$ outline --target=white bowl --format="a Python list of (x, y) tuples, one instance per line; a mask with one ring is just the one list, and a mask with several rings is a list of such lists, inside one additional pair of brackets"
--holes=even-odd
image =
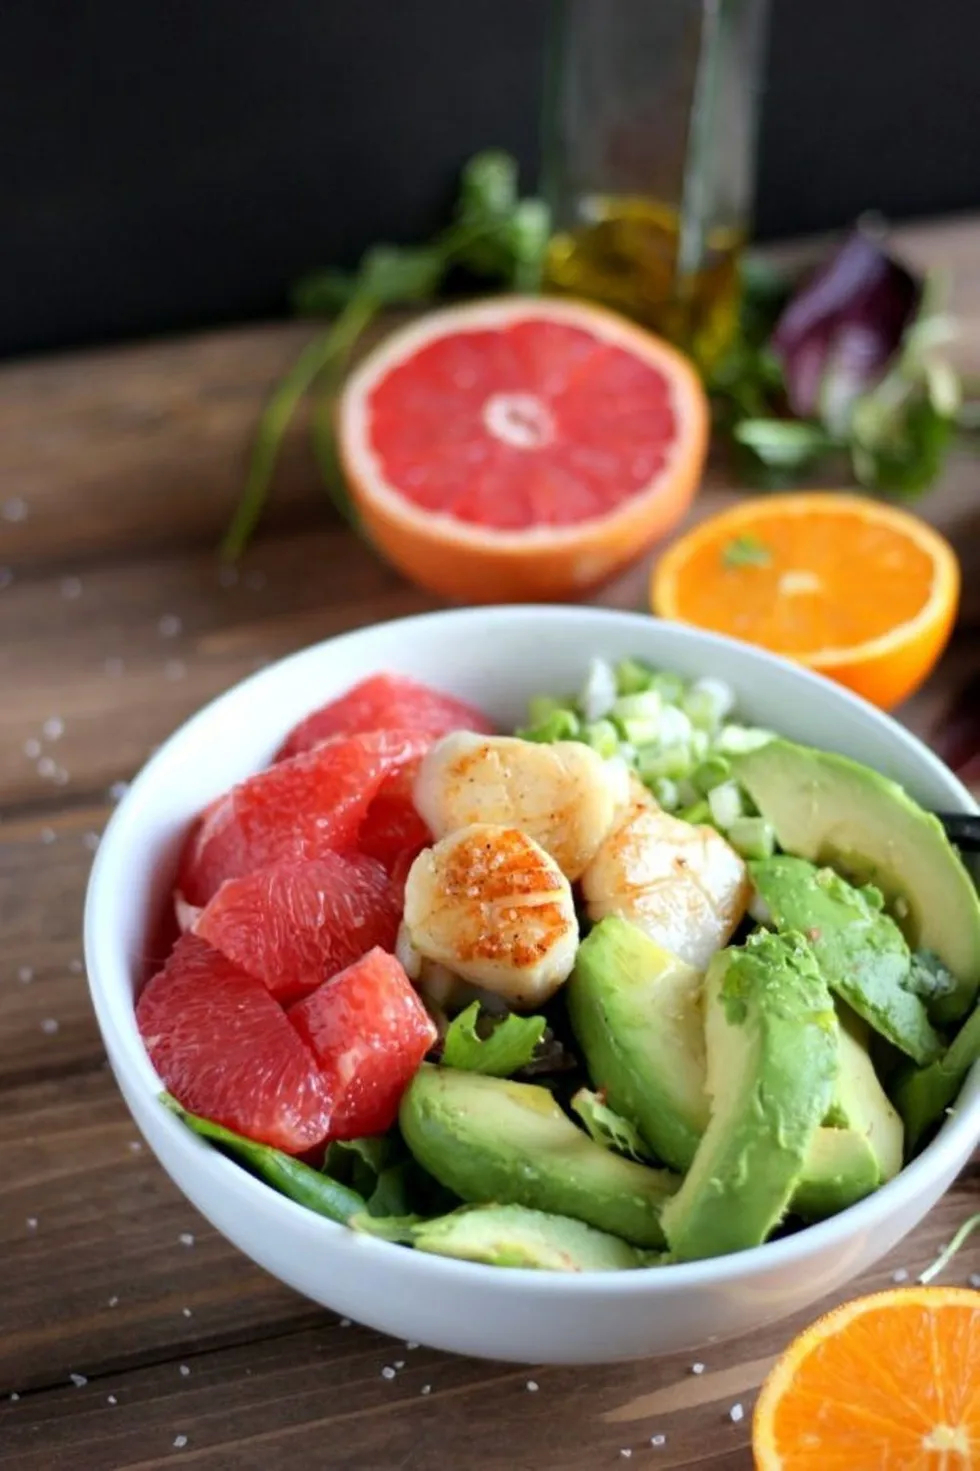
[(214, 1226), (257, 1263), (307, 1297), (376, 1329), (446, 1350), (517, 1362), (592, 1363), (677, 1351), (738, 1334), (807, 1306), (869, 1267), (917, 1224), (952, 1182), (980, 1138), (980, 1067), (974, 1068), (955, 1112), (929, 1147), (897, 1178), (854, 1208), (788, 1238), (729, 1257), (644, 1271), (574, 1276), (480, 1266), (427, 1255), (351, 1232), (284, 1199), (192, 1134), (156, 1100), (161, 1084), (145, 1053), (133, 1016), (147, 929), (169, 892), (178, 848), (188, 822), (208, 801), (267, 762), (287, 730), (310, 710), (372, 672), (397, 669), (473, 701), (509, 728), (522, 718), (529, 695), (576, 689), (591, 654), (617, 659), (635, 655), (690, 676), (715, 673), (734, 685), (744, 717), (805, 742), (845, 753), (898, 780), (927, 807), (975, 812), (968, 792), (928, 750), (896, 723), (837, 686), (770, 655), (727, 639), (641, 616), (585, 608), (511, 607), (446, 612), (363, 629), (303, 651), (255, 675), (208, 706), (170, 738), (136, 779), (105, 832), (91, 877), (85, 915), (85, 952), (93, 1002), (113, 1070), (138, 1127), (175, 1183)]

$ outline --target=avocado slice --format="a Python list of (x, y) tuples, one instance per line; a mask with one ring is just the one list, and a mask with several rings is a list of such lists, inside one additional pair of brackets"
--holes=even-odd
[(705, 1048), (701, 1007), (702, 975), (657, 944), (637, 927), (616, 915), (600, 920), (579, 947), (573, 973), (565, 989), (569, 1017), (594, 1086), (602, 1091), (611, 1107), (636, 1125), (650, 1150), (669, 1166), (680, 1171), (688, 1169), (710, 1117), (705, 1087)]
[(755, 750), (732, 758), (733, 771), (763, 816), (772, 824), (781, 848), (820, 864), (832, 866), (857, 883), (871, 882), (880, 889), (912, 948), (936, 953), (957, 980), (955, 990), (935, 1000), (930, 1013), (938, 1024), (959, 1020), (971, 1009), (980, 986), (980, 899), (963, 864), (937, 819), (917, 805), (898, 784), (847, 758), (776, 739)]
[(892, 1086), (892, 1096), (905, 1124), (908, 1150), (911, 1154), (929, 1130), (941, 1121), (946, 1111), (955, 1100), (971, 1068), (980, 1058), (980, 1006), (978, 1006), (964, 1024), (943, 1056), (924, 1068), (909, 1068), (897, 1076)]
[(662, 1226), (673, 1254), (680, 1260), (720, 1255), (761, 1244), (783, 1217), (799, 1181), (816, 1131), (830, 1106), (838, 1064), (838, 1026), (830, 993), (804, 937), (760, 932), (749, 937), (743, 949), (729, 948), (714, 955), (705, 977), (705, 1027), (711, 1120), (680, 1190), (663, 1206)]
[(870, 1031), (863, 1019), (844, 1005), (838, 1004), (839, 1030), (839, 1069), (829, 1118), (838, 1128), (855, 1131), (867, 1141), (877, 1163), (880, 1184), (890, 1180), (901, 1170), (904, 1152), (904, 1130), (901, 1118), (893, 1106), (879, 1080), (868, 1050)]
[(749, 864), (750, 875), (776, 929), (803, 932), (813, 947), (817, 961), (830, 987), (878, 1032), (921, 1065), (932, 1060), (942, 1052), (942, 1040), (932, 1027), (922, 1000), (903, 986), (911, 971), (910, 951), (896, 923), (876, 905), (877, 893), (856, 888), (829, 868), (817, 868), (804, 858), (782, 855)]
[(544, 1087), (423, 1064), (404, 1094), (398, 1118), (406, 1144), (417, 1161), (442, 1184), (467, 1202), (513, 1204), (571, 1217), (643, 1247), (663, 1247), (660, 1211), (679, 1183), (676, 1176), (629, 1161), (596, 1144), (566, 1116)]
[(388, 1220), (369, 1216), (357, 1216), (350, 1222), (355, 1229), (415, 1246), (416, 1250), (489, 1265), (567, 1272), (624, 1270), (651, 1265), (650, 1253), (644, 1253), (609, 1233), (598, 1231), (580, 1221), (515, 1205), (466, 1206), (447, 1215), (427, 1221), (413, 1218)]
[(807, 1151), (802, 1177), (794, 1190), (790, 1210), (807, 1221), (819, 1220), (836, 1214), (872, 1193), (881, 1182), (878, 1163), (869, 1140), (858, 1131), (847, 1128), (822, 1128), (817, 1130)]

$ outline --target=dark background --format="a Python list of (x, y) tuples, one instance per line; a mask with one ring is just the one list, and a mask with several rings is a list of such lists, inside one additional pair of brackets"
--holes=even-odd
[[(0, 354), (123, 337), (282, 312), (287, 283), (310, 266), (352, 262), (372, 240), (421, 238), (441, 222), (459, 165), (471, 152), (494, 143), (516, 152), (533, 185), (547, 0), (29, 0), (4, 0), (0, 8), (0, 126), (3, 202), (0, 242)], [(863, 209), (877, 208), (896, 218), (980, 207), (980, 2), (973, 0), (774, 0), (761, 132), (758, 231), (764, 238), (842, 225)]]

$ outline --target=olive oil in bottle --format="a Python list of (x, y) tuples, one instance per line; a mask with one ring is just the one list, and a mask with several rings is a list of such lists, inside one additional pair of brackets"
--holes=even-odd
[(545, 267), (546, 289), (594, 299), (628, 315), (674, 342), (708, 372), (732, 340), (738, 313), (738, 258), (747, 237), (753, 187), (756, 102), (768, 0), (556, 0), (543, 131), (543, 187), (556, 225)]
[(620, 311), (662, 335), (692, 355), (705, 370), (712, 366), (730, 343), (736, 324), (739, 300), (738, 259), (744, 240), (744, 229), (721, 226), (710, 232), (694, 269), (685, 273), (680, 262), (681, 220), (676, 208), (642, 197), (623, 196), (588, 201), (591, 221), (554, 235), (545, 264), (546, 289), (594, 299)]

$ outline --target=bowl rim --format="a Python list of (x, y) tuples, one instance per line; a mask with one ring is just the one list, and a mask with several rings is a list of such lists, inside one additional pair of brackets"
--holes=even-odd
[[(107, 823), (89, 876), (84, 909), (84, 946), (89, 994), (114, 1072), (124, 1074), (127, 1089), (151, 1091), (156, 1101), (163, 1088), (134, 1027), (130, 1036), (118, 1028), (108, 999), (117, 986), (123, 995), (130, 989), (129, 969), (112, 916), (139, 810), (173, 746), (209, 723), (222, 709), (248, 697), (258, 698), (263, 686), (285, 668), (320, 658), (326, 649), (367, 640), (380, 631), (398, 628), (406, 639), (436, 622), (460, 624), (462, 638), (468, 624), (478, 624), (485, 637), (490, 626), (524, 618), (554, 625), (585, 618), (600, 630), (603, 624), (635, 629), (639, 645), (654, 627), (683, 644), (721, 655), (734, 650), (760, 667), (775, 666), (804, 690), (819, 686), (903, 745), (912, 758), (948, 787), (953, 806), (966, 813), (980, 813), (980, 806), (961, 782), (919, 738), (893, 718), (835, 682), (780, 655), (718, 633), (633, 612), (587, 605), (517, 604), (504, 606), (445, 609), (372, 623), (311, 644), (269, 664), (219, 694), (177, 727), (141, 768)], [(260, 1210), (285, 1211), (284, 1226), (291, 1218), (324, 1233), (324, 1245), (355, 1234), (368, 1266), (373, 1259), (391, 1265), (396, 1251), (406, 1271), (419, 1272), (434, 1284), (520, 1282), (522, 1292), (544, 1295), (631, 1294), (697, 1286), (723, 1286), (802, 1264), (821, 1251), (841, 1246), (890, 1217), (891, 1208), (918, 1196), (947, 1171), (956, 1169), (965, 1146), (980, 1142), (980, 1092), (965, 1108), (954, 1111), (928, 1146), (893, 1179), (851, 1207), (776, 1240), (722, 1256), (662, 1265), (648, 1271), (553, 1273), (483, 1264), (412, 1251), (320, 1216), (279, 1193), (193, 1133), (160, 1103), (160, 1124), (179, 1148), (197, 1156), (220, 1184)]]

